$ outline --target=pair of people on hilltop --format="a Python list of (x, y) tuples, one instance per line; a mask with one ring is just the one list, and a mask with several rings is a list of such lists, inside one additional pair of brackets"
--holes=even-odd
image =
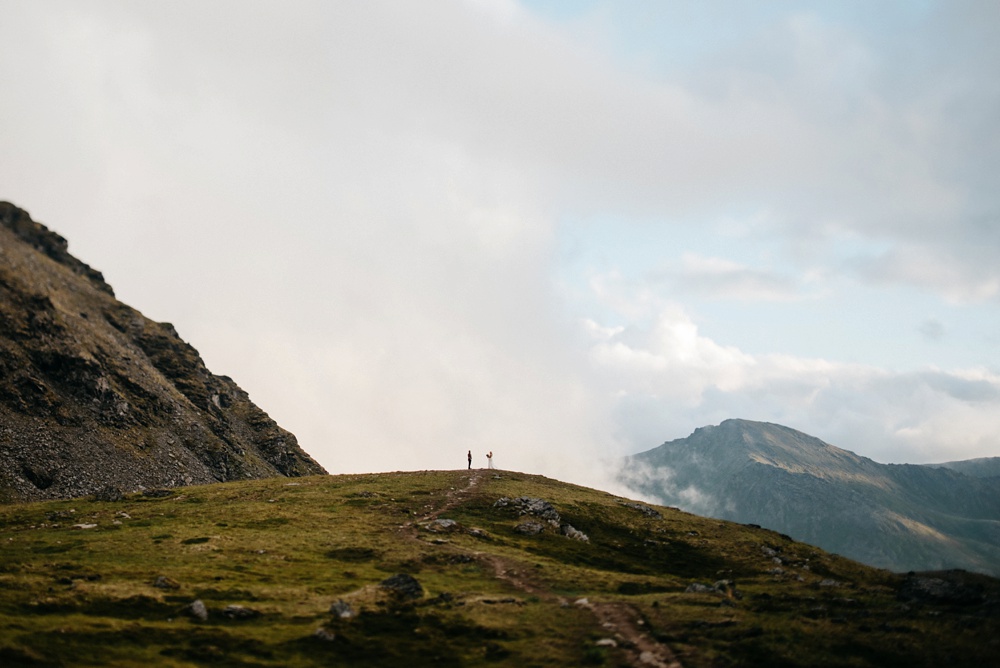
[[(493, 454), (491, 450), (486, 456), (488, 464), (488, 469), (493, 469)], [(470, 449), (467, 455), (468, 467), (471, 471), (472, 458), (472, 454)]]

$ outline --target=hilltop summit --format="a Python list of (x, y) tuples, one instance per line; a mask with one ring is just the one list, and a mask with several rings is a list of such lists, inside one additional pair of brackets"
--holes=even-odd
[(0, 201), (0, 501), (40, 499), (242, 479), (317, 474), (325, 471), (298, 446), (295, 436), (281, 428), (228, 377), (211, 374), (194, 348), (182, 340), (170, 323), (155, 323), (117, 299), (101, 273), (69, 254), (67, 241), (13, 204)]

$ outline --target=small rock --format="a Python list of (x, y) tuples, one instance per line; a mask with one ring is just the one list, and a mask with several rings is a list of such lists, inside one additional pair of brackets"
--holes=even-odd
[(94, 501), (103, 502), (115, 502), (123, 500), (125, 496), (122, 490), (115, 486), (107, 486), (94, 493), (93, 498)]
[(639, 660), (640, 664), (652, 666), (655, 668), (665, 668), (666, 664), (659, 660), (655, 654), (647, 650), (640, 653)]
[(589, 606), (589, 600), (586, 598), (581, 598), (574, 601), (575, 605), (583, 607)]
[(536, 535), (540, 533), (544, 530), (544, 525), (538, 522), (532, 521), (526, 521), (514, 527), (515, 532), (526, 535)]
[(742, 594), (736, 587), (735, 583), (731, 580), (719, 580), (713, 584), (713, 589), (729, 598), (742, 599)]
[(326, 642), (333, 642), (336, 638), (336, 634), (331, 630), (324, 627), (319, 627), (313, 632), (313, 637)]
[(455, 520), (447, 519), (435, 519), (426, 525), (427, 530), (434, 532), (445, 532), (453, 530), (457, 528), (458, 524)]
[(208, 611), (204, 603), (200, 599), (194, 601), (183, 610), (191, 617), (200, 621), (207, 621), (208, 617)]
[(595, 645), (602, 647), (611, 647), (613, 648), (618, 646), (618, 643), (614, 639), (610, 638), (601, 638), (595, 642)]
[(353, 610), (349, 604), (341, 599), (339, 599), (331, 605), (329, 612), (343, 619), (351, 618), (354, 614)]
[(899, 600), (906, 602), (925, 602), (942, 604), (972, 605), (982, 603), (986, 597), (982, 590), (966, 581), (964, 574), (958, 571), (941, 573), (941, 577), (931, 577), (915, 575), (908, 575), (898, 593)]
[(819, 582), (819, 587), (837, 587), (841, 586), (841, 583), (835, 580), (831, 579), (825, 579)]
[(99, 525), (95, 524), (91, 524), (82, 523), (76, 524), (71, 527), (75, 529), (86, 530), (95, 528)]
[(240, 620), (245, 620), (257, 618), (262, 614), (259, 611), (239, 605), (228, 605), (223, 609), (222, 614), (229, 619)]
[(492, 538), (485, 530), (474, 528), (467, 531), (469, 535), (480, 539), (489, 540)]
[(180, 589), (180, 584), (176, 581), (168, 577), (161, 575), (156, 578), (152, 586), (163, 589), (172, 590)]
[(583, 532), (576, 529), (567, 523), (561, 526), (561, 533), (565, 536), (569, 538), (583, 542), (589, 542), (589, 537)]
[(407, 574), (397, 574), (382, 581), (379, 585), (381, 588), (389, 590), (398, 597), (404, 599), (415, 599), (423, 596), (423, 587), (416, 579)]
[(685, 589), (685, 593), (715, 593), (716, 589), (708, 585), (701, 583), (692, 583)]
[(657, 519), (663, 518), (660, 512), (649, 506), (641, 503), (629, 502), (623, 502), (622, 505), (639, 511), (645, 516)]

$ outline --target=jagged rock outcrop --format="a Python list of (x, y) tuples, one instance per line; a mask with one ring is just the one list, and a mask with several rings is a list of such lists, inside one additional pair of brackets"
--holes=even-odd
[(281, 475), (296, 476), (325, 472), (298, 445), (294, 436), (277, 425), (228, 377), (211, 374), (195, 349), (181, 339), (171, 324), (154, 322), (117, 300), (102, 274), (69, 254), (67, 241), (10, 203), (0, 202), (0, 501), (80, 496), (109, 489), (129, 491), (144, 487), (159, 487)]
[(687, 438), (675, 440), (626, 459), (621, 473), (622, 481), (635, 490), (664, 503), (707, 516), (759, 525), (866, 563), (899, 571), (961, 568), (1000, 576), (1000, 489), (995, 478), (964, 475), (958, 466), (885, 465), (836, 447), (785, 426), (742, 420), (727, 420), (718, 425), (697, 429)]

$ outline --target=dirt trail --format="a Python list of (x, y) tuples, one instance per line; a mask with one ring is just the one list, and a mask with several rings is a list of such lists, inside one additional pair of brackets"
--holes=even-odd
[(464, 488), (451, 490), (446, 494), (447, 501), (442, 506), (416, 521), (423, 522), (431, 521), (438, 518), (442, 514), (454, 508), (472, 496), (475, 491), (487, 474), (484, 470), (477, 469), (471, 470), (468, 476), (468, 482)]
[[(590, 610), (601, 627), (606, 630), (626, 659), (629, 665), (638, 668), (683, 668), (668, 646), (656, 640), (649, 632), (637, 609), (625, 602), (595, 602), (583, 601), (571, 602), (551, 592), (531, 573), (529, 568), (518, 562), (498, 555), (477, 551), (468, 551), (479, 562), (490, 567), (497, 579), (502, 580), (521, 592), (563, 605), (575, 604)], [(465, 487), (451, 490), (447, 493), (445, 503), (420, 518), (406, 523), (404, 527), (416, 540), (418, 524), (433, 521), (473, 496), (483, 481), (495, 473), (482, 469), (470, 471)], [(453, 545), (451, 549), (466, 551)]]
[(602, 627), (612, 634), (612, 638), (624, 652), (631, 666), (647, 666), (651, 668), (681, 668), (681, 664), (667, 645), (661, 643), (651, 636), (639, 612), (633, 607), (625, 603), (611, 602), (588, 604)]

